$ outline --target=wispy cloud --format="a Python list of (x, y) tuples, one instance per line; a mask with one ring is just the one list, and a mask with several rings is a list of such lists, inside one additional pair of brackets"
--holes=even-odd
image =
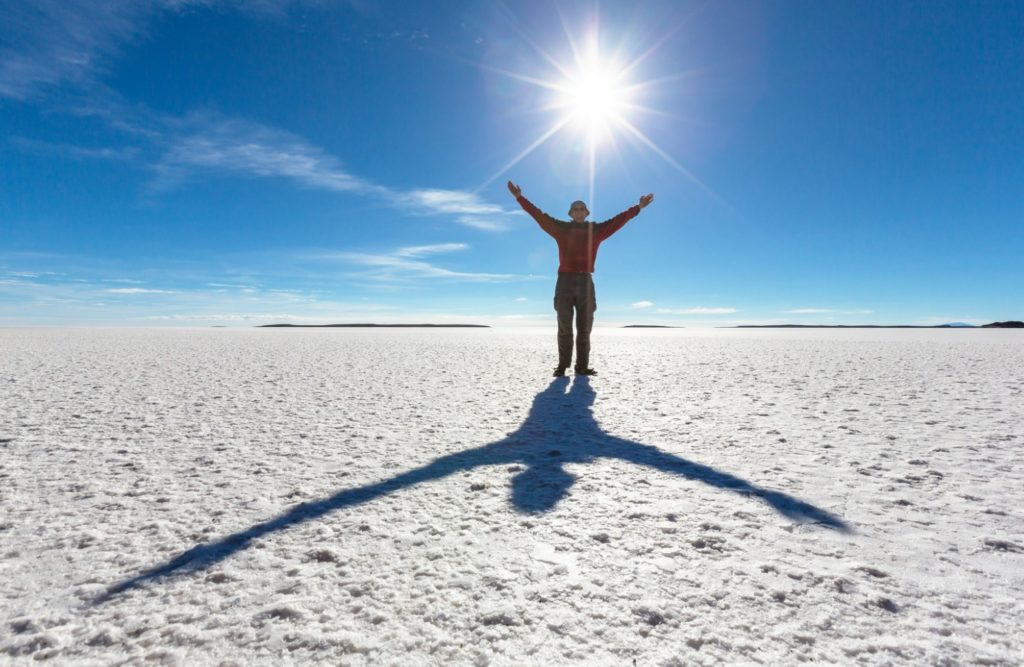
[(691, 308), (678, 309), (662, 308), (657, 309), (656, 312), (660, 314), (689, 315), (711, 315), (730, 314), (738, 312), (737, 308), (719, 307), (695, 307)]
[(160, 193), (178, 187), (195, 178), (212, 175), (286, 179), (301, 187), (371, 197), (389, 206), (414, 215), (448, 216), (461, 225), (484, 231), (504, 231), (508, 229), (510, 216), (519, 216), (522, 212), (485, 201), (475, 193), (453, 189), (425, 188), (403, 190), (381, 185), (355, 175), (342, 165), (341, 161), (321, 148), (292, 133), (244, 120), (229, 118), (211, 112), (197, 112), (180, 121), (168, 121), (166, 147), (154, 168), (156, 176), (151, 184), (151, 192)]
[(437, 244), (421, 246), (406, 247), (398, 249), (394, 254), (400, 257), (412, 257), (464, 250), (468, 249), (468, 245), (464, 243), (446, 243), (442, 244)]
[(509, 228), (506, 216), (519, 214), (519, 210), (507, 210), (498, 205), (486, 202), (475, 193), (464, 191), (440, 189), (417, 189), (406, 192), (391, 192), (392, 202), (398, 205), (409, 205), (416, 211), (427, 214), (453, 215), (457, 223), (473, 228), (488, 231), (504, 231)]
[[(100, 78), (124, 47), (144, 37), (150, 23), (163, 14), (201, 8), (223, 8), (255, 14), (282, 15), (287, 7), (300, 0), (261, 0), (244, 4), (230, 0), (156, 0), (140, 3), (133, 0), (37, 0), (31, 3), (4, 3), (0, 46), (0, 96), (24, 101), (59, 86), (75, 91), (76, 101), (64, 111), (101, 118), (112, 127), (152, 143), (144, 148), (158, 152), (149, 194), (164, 193), (196, 177), (213, 174), (286, 179), (301, 187), (369, 196), (414, 215), (442, 215), (465, 227), (492, 232), (509, 229), (509, 217), (522, 214), (517, 208), (508, 209), (486, 201), (474, 192), (437, 188), (395, 189), (363, 179), (344, 167), (339, 159), (299, 136), (255, 123), (206, 112), (175, 118), (124, 103), (119, 96), (101, 83)], [(21, 138), (12, 140), (26, 150), (54, 152), (73, 159), (135, 160), (142, 156), (143, 147), (93, 147), (51, 143)]]
[(333, 299), (334, 291), (282, 288), (263, 290), (249, 289), (227, 291), (209, 286), (208, 282), (219, 283), (214, 276), (197, 284), (193, 276), (184, 275), (172, 268), (164, 272), (167, 281), (184, 280), (190, 283), (165, 289), (150, 289), (134, 287), (109, 288), (109, 279), (97, 277), (91, 280), (68, 278), (41, 283), (29, 283), (13, 279), (0, 279), (0, 324), (111, 322), (128, 323), (147, 321), (184, 322), (193, 320), (211, 323), (256, 320), (271, 322), (291, 314), (291, 319), (303, 319), (311, 322), (370, 321), (375, 313), (394, 313), (396, 306), (361, 300), (339, 301)]
[(135, 146), (121, 147), (87, 147), (75, 145), (42, 141), (20, 137), (12, 137), (10, 143), (27, 152), (51, 154), (74, 160), (97, 160), (126, 161), (136, 159), (141, 151)]
[(281, 15), (288, 5), (295, 4), (295, 0), (259, 0), (248, 2), (232, 0), (87, 0), (34, 0), (30, 2), (2, 2), (3, 26), (0, 31), (3, 47), (0, 51), (0, 96), (20, 100), (30, 99), (60, 85), (68, 85), (80, 88), (94, 86), (124, 48), (144, 37), (150, 24), (163, 14), (205, 7), (233, 9), (250, 14)]
[(648, 308), (654, 305), (653, 301), (645, 300), (640, 300), (642, 301), (632, 302), (631, 307), (639, 309)]
[(126, 0), (66, 2), (62, 0), (35, 0), (31, 2), (3, 3), (5, 47), (0, 52), (0, 96), (21, 100), (27, 99), (48, 88), (65, 83), (80, 85), (89, 83), (96, 74), (105, 70), (122, 46), (138, 37), (151, 17), (161, 11), (161, 4)]
[(212, 283), (206, 283), (207, 287), (208, 286), (219, 288), (239, 289), (244, 290), (250, 291), (254, 290), (256, 286), (252, 285), (245, 284), (223, 283)]
[(188, 130), (181, 136), (175, 138), (156, 166), (157, 177), (152, 185), (155, 191), (169, 190), (196, 175), (211, 172), (221, 174), (284, 178), (304, 187), (341, 192), (376, 192), (377, 187), (350, 174), (341, 167), (339, 161), (301, 138), (289, 133), (246, 121), (226, 118), (214, 114), (198, 113), (187, 118), (183, 124)]
[(383, 282), (404, 281), (416, 279), (442, 279), (472, 282), (496, 282), (528, 279), (520, 275), (453, 271), (422, 260), (422, 256), (447, 252), (467, 250), (469, 246), (463, 243), (447, 243), (432, 245), (400, 248), (390, 253), (380, 254), (349, 252), (339, 252), (320, 256), (319, 259), (328, 259), (339, 260), (350, 264), (368, 267), (366, 270), (354, 275), (359, 278)]
[(471, 193), (458, 191), (438, 189), (419, 189), (406, 193), (406, 198), (428, 209), (443, 213), (451, 213), (475, 215), (483, 215), (503, 212), (500, 207), (490, 204), (483, 203), (478, 197)]

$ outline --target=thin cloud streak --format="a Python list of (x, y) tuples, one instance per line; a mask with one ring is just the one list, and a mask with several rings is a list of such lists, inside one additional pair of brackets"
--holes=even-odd
[(465, 250), (470, 247), (464, 243), (445, 243), (432, 245), (420, 246), (406, 247), (398, 249), (394, 254), (400, 257), (416, 257), (426, 255)]
[(281, 289), (260, 291), (249, 289), (229, 292), (219, 288), (182, 286), (174, 289), (108, 288), (101, 284), (104, 279), (86, 280), (70, 278), (65, 281), (33, 284), (0, 279), (0, 322), (5, 325), (44, 324), (68, 324), (92, 322), (122, 323), (141, 322), (177, 322), (198, 321), (214, 323), (219, 321), (273, 319), (292, 313), (294, 318), (317, 322), (346, 321), (366, 321), (372, 318), (372, 313), (392, 313), (396, 306), (362, 301), (335, 301), (315, 291), (303, 292)]
[(211, 287), (235, 289), (238, 289), (246, 291), (252, 291), (258, 286), (245, 284), (223, 283), (215, 283), (209, 282), (205, 284)]
[(505, 216), (521, 214), (519, 210), (508, 210), (498, 205), (483, 201), (476, 193), (457, 190), (435, 189), (417, 189), (406, 192), (391, 191), (390, 197), (392, 204), (399, 207), (410, 206), (416, 211), (427, 214), (436, 214), (455, 215), (456, 222), (465, 226), (485, 231), (506, 231), (508, 227), (504, 220)]
[(186, 119), (185, 124), (196, 129), (174, 140), (155, 168), (156, 177), (151, 186), (157, 193), (179, 186), (194, 175), (208, 172), (265, 177), (285, 178), (305, 187), (340, 192), (375, 192), (378, 187), (346, 173), (336, 159), (297, 136), (257, 124), (206, 113), (197, 113)]
[[(354, 277), (376, 281), (389, 282), (429, 278), (454, 280), (472, 282), (504, 282), (528, 279), (527, 277), (511, 274), (499, 274), (455, 271), (443, 268), (415, 258), (419, 255), (402, 255), (401, 250), (388, 254), (379, 254), (348, 252), (340, 252), (321, 256), (320, 259), (332, 259), (371, 268), (366, 271), (350, 274)], [(458, 246), (469, 247), (462, 244), (449, 244)]]
[(25, 151), (40, 154), (51, 154), (74, 160), (92, 160), (129, 161), (138, 158), (140, 152), (137, 147), (106, 147), (94, 148), (61, 143), (56, 143), (20, 137), (12, 137), (9, 143)]
[(387, 187), (353, 175), (334, 156), (294, 134), (248, 121), (228, 118), (209, 112), (197, 112), (181, 121), (168, 121), (166, 149), (154, 168), (155, 176), (150, 185), (151, 194), (159, 194), (181, 186), (200, 175), (217, 174), (264, 178), (283, 178), (305, 188), (372, 197), (389, 206), (415, 215), (450, 216), (460, 225), (488, 232), (506, 231), (509, 227), (508, 218), (522, 213), (484, 200), (476, 193), (459, 190), (432, 188), (401, 190)]
[(41, 95), (49, 90), (65, 84), (80, 88), (98, 85), (98, 78), (105, 73), (124, 47), (144, 37), (150, 24), (162, 15), (197, 8), (221, 8), (253, 15), (280, 16), (289, 5), (297, 4), (298, 0), (260, 0), (253, 2), (222, 0), (152, 0), (145, 2), (133, 0), (34, 0), (30, 2), (4, 2), (1, 6), (5, 27), (2, 36), (6, 46), (0, 52), (0, 96), (22, 101)]
[(30, 3), (4, 3), (3, 9), (7, 47), (0, 52), (0, 96), (20, 100), (26, 100), (49, 88), (65, 83), (79, 86), (89, 83), (98, 72), (104, 71), (121, 47), (137, 38), (149, 20), (162, 9), (158, 3), (139, 3), (128, 0), (105, 0), (101, 2), (66, 2), (62, 0), (36, 0)]

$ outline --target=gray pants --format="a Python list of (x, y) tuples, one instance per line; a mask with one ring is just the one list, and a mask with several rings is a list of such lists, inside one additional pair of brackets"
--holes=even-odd
[(554, 308), (557, 314), (558, 334), (559, 367), (567, 368), (571, 365), (573, 342), (573, 314), (575, 308), (576, 330), (576, 367), (585, 368), (589, 367), (590, 338), (593, 322), (593, 316), (596, 309), (596, 295), (591, 275), (587, 273), (559, 273), (554, 296)]

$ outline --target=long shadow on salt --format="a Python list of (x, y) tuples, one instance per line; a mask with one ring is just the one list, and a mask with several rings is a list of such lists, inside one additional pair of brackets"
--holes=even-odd
[(207, 568), (248, 547), (253, 540), (323, 516), (333, 511), (362, 504), (415, 485), (483, 466), (521, 464), (525, 467), (512, 480), (511, 504), (520, 512), (537, 514), (550, 510), (565, 497), (576, 478), (565, 469), (564, 465), (588, 463), (601, 458), (615, 458), (668, 473), (764, 501), (781, 514), (800, 523), (814, 523), (846, 533), (853, 531), (843, 520), (827, 511), (782, 492), (760, 487), (733, 475), (662, 451), (656, 447), (613, 436), (603, 431), (594, 419), (591, 408), (596, 395), (587, 377), (578, 375), (571, 384), (568, 378), (557, 378), (535, 398), (527, 419), (517, 431), (500, 441), (440, 458), (431, 463), (374, 484), (343, 490), (325, 499), (300, 505), (279, 516), (213, 542), (197, 545), (173, 559), (113, 586), (94, 602), (101, 603), (150, 581)]

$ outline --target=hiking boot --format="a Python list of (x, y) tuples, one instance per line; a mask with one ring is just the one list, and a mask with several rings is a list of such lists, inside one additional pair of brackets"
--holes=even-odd
[(553, 372), (553, 376), (556, 377), (564, 377), (565, 375), (566, 368), (564, 367), (556, 367)]
[(580, 375), (593, 376), (597, 375), (597, 371), (591, 368), (574, 367), (576, 368), (574, 370), (576, 375)]

